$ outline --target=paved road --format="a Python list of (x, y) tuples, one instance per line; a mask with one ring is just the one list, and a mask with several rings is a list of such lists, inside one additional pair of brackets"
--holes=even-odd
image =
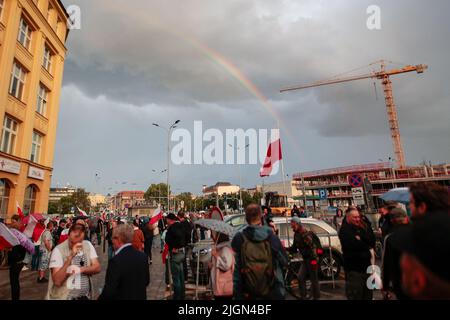
[[(170, 291), (166, 289), (165, 279), (164, 275), (165, 269), (161, 261), (160, 248), (153, 248), (153, 263), (150, 267), (151, 282), (147, 289), (147, 296), (149, 300), (162, 300), (170, 298)], [(41, 284), (36, 282), (38, 276), (36, 271), (21, 271), (21, 298), (24, 300), (43, 300), (46, 294), (47, 284)], [(334, 288), (332, 283), (321, 283), (321, 300), (345, 300), (345, 287), (342, 275), (335, 283)], [(100, 274), (94, 276), (94, 285), (97, 290), (96, 294), (99, 295), (99, 288), (103, 288), (107, 264), (107, 254), (103, 254), (103, 247), (96, 246), (97, 253), (99, 254), (102, 269)], [(0, 271), (0, 300), (5, 300), (10, 299), (9, 273), (6, 268)], [(186, 299), (195, 299), (195, 286), (193, 281), (186, 283)], [(198, 298), (207, 300), (212, 299), (210, 291), (204, 286), (199, 288), (198, 292)], [(378, 300), (382, 298), (379, 291), (374, 292), (374, 298)], [(297, 298), (289, 293), (286, 298), (291, 301)], [(294, 295), (298, 295), (298, 289), (293, 290)]]
[[(164, 267), (160, 259), (159, 248), (154, 248), (153, 251), (154, 258), (153, 263), (150, 267), (151, 282), (147, 289), (147, 298), (153, 300), (160, 300), (164, 299), (168, 296), (169, 292), (166, 292), (166, 285), (164, 281)], [(43, 300), (45, 297), (48, 284), (36, 283), (38, 275), (36, 271), (21, 271), (21, 299), (26, 300)], [(94, 284), (97, 296), (99, 293), (99, 288), (103, 288), (107, 264), (107, 253), (103, 254), (103, 246), (96, 246), (96, 249), (99, 256), (102, 268), (101, 273), (93, 277)], [(4, 269), (0, 271), (0, 300), (6, 300), (10, 298), (9, 271)]]

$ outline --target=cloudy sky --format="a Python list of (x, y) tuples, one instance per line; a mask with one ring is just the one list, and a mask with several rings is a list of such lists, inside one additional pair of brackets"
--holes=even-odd
[[(165, 180), (164, 174), (153, 174), (152, 169), (161, 170), (166, 168), (166, 132), (151, 125), (155, 122), (166, 125), (178, 119), (182, 120), (180, 127), (192, 130), (194, 121), (201, 120), (205, 129), (275, 128), (280, 118), (286, 173), (290, 175), (298, 172), (386, 160), (393, 154), (381, 84), (368, 80), (283, 94), (278, 89), (288, 85), (309, 83), (342, 74), (368, 73), (376, 69), (370, 63), (383, 59), (392, 61), (391, 68), (411, 64), (427, 64), (431, 67), (424, 75), (406, 74), (394, 77), (393, 82), (407, 164), (414, 165), (424, 160), (440, 163), (450, 161), (450, 98), (449, 83), (450, 67), (448, 39), (450, 2), (446, 0), (423, 1), (329, 0), (62, 0), (65, 5), (78, 5), (81, 9), (81, 30), (73, 30), (69, 36), (54, 166), (53, 186), (71, 184), (96, 192), (111, 193), (126, 189), (144, 190), (151, 183)], [(210, 185), (218, 181), (240, 182), (237, 166), (225, 165), (213, 166), (183, 165), (171, 167), (171, 181), (176, 192), (189, 191), (200, 194), (202, 184)], [(258, 164), (241, 167), (243, 185), (249, 187), (261, 183)], [(366, 26), (368, 6), (374, 4), (381, 8), (381, 30), (371, 31)], [(240, 80), (246, 78), (268, 99), (266, 104)], [(279, 176), (269, 179), (273, 181), (282, 180)]]

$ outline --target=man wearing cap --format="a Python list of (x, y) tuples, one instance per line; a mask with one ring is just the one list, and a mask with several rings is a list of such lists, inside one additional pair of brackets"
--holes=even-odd
[(185, 257), (186, 235), (184, 226), (179, 221), (176, 215), (170, 212), (166, 217), (168, 227), (167, 232), (165, 237), (165, 241), (169, 249), (169, 256), (170, 270), (172, 275), (173, 289), (174, 293), (173, 300), (185, 300), (185, 280), (183, 268), (183, 264)]
[(93, 299), (94, 290), (91, 276), (100, 272), (101, 270), (97, 254), (94, 247), (90, 242), (85, 240), (86, 226), (80, 222), (82, 220), (77, 220), (70, 228), (67, 240), (55, 247), (51, 255), (49, 267), (51, 271), (51, 275), (49, 278), (49, 285), (46, 299), (51, 300), (86, 300)]
[(291, 253), (295, 253), (299, 251), (303, 259), (298, 275), (300, 294), (302, 300), (307, 299), (306, 281), (309, 275), (311, 283), (312, 296), (314, 300), (320, 299), (320, 290), (318, 278), (318, 251), (321, 247), (320, 241), (314, 233), (304, 228), (299, 217), (294, 216), (291, 221), (291, 226), (294, 232), (294, 242), (291, 248), (287, 249)]
[(402, 208), (394, 208), (390, 210), (390, 227), (391, 233), (386, 236), (384, 242), (384, 248), (382, 258), (382, 272), (383, 294), (385, 300), (391, 299), (391, 292), (393, 292), (398, 300), (405, 300), (409, 299), (405, 293), (401, 286), (401, 278), (400, 263), (401, 251), (392, 244), (399, 240), (397, 240), (399, 234), (401, 234), (404, 229), (408, 227), (409, 221), (407, 214)]
[(391, 201), (387, 201), (380, 209), (381, 217), (380, 217), (378, 222), (378, 226), (381, 232), (381, 240), (383, 244), (384, 242), (384, 238), (390, 233), (392, 228), (391, 217), (390, 212), (395, 208), (397, 208), (398, 204), (398, 203)]

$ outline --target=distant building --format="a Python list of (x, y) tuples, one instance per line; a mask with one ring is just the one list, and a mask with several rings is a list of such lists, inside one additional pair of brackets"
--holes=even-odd
[(286, 195), (288, 199), (288, 204), (291, 208), (295, 204), (299, 204), (298, 200), (295, 200), (302, 194), (297, 188), (297, 184), (294, 180), (289, 180), (285, 182), (278, 182), (266, 184), (263, 186), (257, 186), (257, 191), (266, 193), (268, 192), (272, 192), (276, 193), (280, 195)]
[(229, 194), (238, 193), (240, 189), (239, 186), (233, 185), (231, 183), (227, 182), (219, 182), (214, 185), (214, 186), (205, 187), (204, 186), (202, 191), (204, 196), (208, 196), (214, 194), (221, 196), (225, 194)]
[(17, 212), (16, 203), (21, 206), (25, 214), (37, 212), (46, 213), (48, 209), (50, 185), (53, 170), (54, 148), (56, 139), (64, 65), (67, 51), (66, 42), (69, 31), (68, 27), (69, 15), (60, 0), (0, 0), (0, 122), (1, 126), (0, 143), (0, 218), (9, 218)]
[(110, 203), (111, 207), (110, 209), (116, 212), (127, 210), (129, 208), (146, 202), (144, 196), (145, 192), (143, 191), (123, 191), (111, 197)]
[(378, 163), (372, 164), (359, 165), (307, 172), (299, 173), (294, 175), (295, 186), (299, 193), (294, 197), (304, 205), (305, 196), (303, 190), (306, 194), (306, 201), (309, 207), (319, 208), (320, 197), (319, 190), (326, 190), (327, 201), (330, 206), (339, 207), (345, 207), (355, 204), (353, 199), (352, 188), (349, 182), (349, 176), (355, 174), (368, 178), (372, 190), (369, 195), (373, 197), (374, 208), (378, 208), (383, 201), (378, 197), (393, 188), (402, 187), (407, 187), (413, 183), (427, 181), (450, 187), (450, 164), (430, 165), (411, 167), (403, 169), (394, 168), (392, 163)]
[(70, 187), (66, 187), (62, 188), (50, 188), (49, 201), (50, 202), (54, 203), (58, 202), (64, 197), (69, 197), (78, 190), (76, 189), (78, 188)]
[(106, 198), (108, 198), (104, 195), (100, 194), (90, 193), (88, 197), (88, 198), (90, 201), (91, 207), (97, 207), (98, 205), (102, 205), (107, 203)]

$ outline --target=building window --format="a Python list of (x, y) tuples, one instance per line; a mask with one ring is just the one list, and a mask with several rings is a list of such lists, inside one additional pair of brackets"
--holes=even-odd
[(17, 137), (18, 129), (18, 123), (14, 120), (11, 118), (7, 116), (5, 116), (4, 120), (2, 136), (0, 151), (13, 155), (15, 150), (15, 145)]
[(3, 179), (0, 179), (0, 217), (4, 219), (6, 218), (8, 211), (9, 200), (10, 194), (10, 185), (7, 180)]
[(27, 73), (23, 67), (18, 64), (19, 63), (14, 62), (11, 76), (11, 80), (9, 92), (10, 94), (20, 100), (22, 100), (25, 83), (26, 75)]
[(20, 21), (19, 33), (18, 38), (19, 43), (20, 43), (28, 50), (29, 50), (31, 42), (32, 31), (28, 24), (23, 17), (22, 17)]
[(39, 163), (40, 159), (42, 144), (43, 136), (36, 132), (33, 132), (32, 140), (32, 144), (30, 160), (35, 163)]
[(47, 71), (51, 72), (52, 58), (52, 54), (50, 50), (46, 44), (44, 47), (43, 65), (43, 66)]
[(2, 20), (2, 16), (4, 9), (4, 0), (0, 0), (0, 21)]
[(31, 185), (25, 189), (24, 209), (24, 214), (29, 215), (27, 214), (35, 213), (36, 199), (37, 193), (38, 191), (36, 187), (37, 186)]
[(46, 115), (48, 98), (48, 90), (41, 84), (40, 83), (38, 94), (37, 107), (36, 111), (42, 115), (44, 116)]
[(51, 17), (53, 10), (53, 8), (50, 2), (51, 1), (49, 1), (47, 13), (47, 20), (50, 24)]

